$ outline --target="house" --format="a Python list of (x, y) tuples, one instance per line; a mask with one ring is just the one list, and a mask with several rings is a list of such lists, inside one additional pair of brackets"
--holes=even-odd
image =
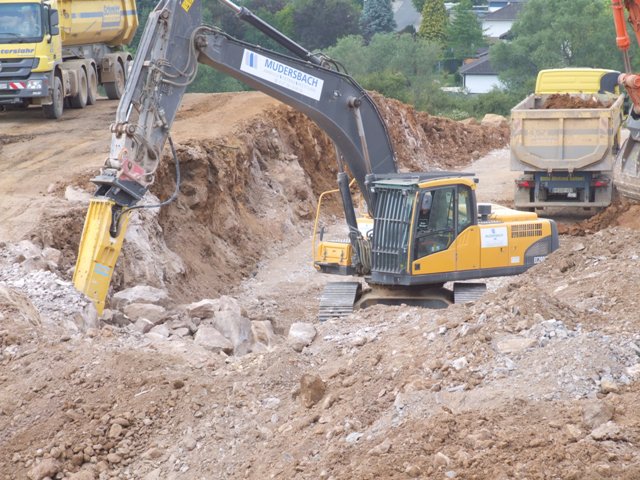
[(485, 36), (492, 38), (499, 38), (508, 32), (509, 32), (517, 16), (522, 9), (523, 5), (523, 1), (516, 1), (512, 0), (501, 8), (497, 10), (489, 12), (482, 20), (482, 26)]
[(505, 86), (500, 82), (497, 72), (492, 67), (489, 58), (488, 51), (485, 51), (476, 58), (463, 65), (458, 71), (463, 79), (463, 88), (469, 93), (474, 94), (487, 93), (496, 88), (501, 88)]

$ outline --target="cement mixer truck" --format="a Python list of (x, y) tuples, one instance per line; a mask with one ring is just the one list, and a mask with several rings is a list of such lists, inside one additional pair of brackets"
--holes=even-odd
[(135, 0), (107, 0), (103, 1), (87, 0), (0, 0), (0, 107), (26, 108), (32, 105), (42, 106), (44, 117), (54, 119), (61, 118), (65, 105), (75, 108), (83, 108), (96, 102), (98, 86), (102, 85), (109, 99), (120, 99), (124, 91), (127, 67), (133, 56), (122, 48), (132, 40), (138, 25)]

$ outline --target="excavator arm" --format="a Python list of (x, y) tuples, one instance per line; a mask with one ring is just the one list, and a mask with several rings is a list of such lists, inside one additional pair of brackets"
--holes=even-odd
[(627, 19), (625, 15), (625, 10), (628, 14), (628, 20), (635, 34), (636, 40), (640, 46), (640, 0), (611, 0), (616, 34), (616, 43), (623, 56), (625, 72), (619, 76), (618, 83), (624, 87), (632, 103), (632, 107), (626, 122), (626, 126), (630, 133), (629, 137), (625, 142), (618, 155), (614, 171), (614, 183), (618, 192), (624, 196), (633, 199), (640, 200), (640, 75), (632, 73), (629, 52), (631, 43), (627, 29)]
[(199, 63), (206, 64), (304, 113), (329, 135), (336, 147), (338, 162), (338, 181), (354, 250), (358, 250), (358, 231), (344, 163), (357, 183), (370, 211), (374, 209), (365, 181), (367, 175), (396, 173), (396, 161), (387, 128), (373, 100), (351, 77), (339, 71), (329, 58), (309, 52), (242, 7), (225, 0), (219, 1), (234, 10), (238, 16), (271, 37), (293, 55), (285, 55), (237, 40), (216, 28), (202, 24), (202, 0), (161, 0), (149, 18), (110, 132), (112, 136), (110, 154), (100, 175), (93, 180), (98, 186), (86, 218), (74, 276), (74, 285), (95, 301), (98, 311), (102, 311), (116, 261), (119, 255), (131, 210), (142, 207), (139, 203), (153, 182), (172, 125), (186, 89), (195, 77)]

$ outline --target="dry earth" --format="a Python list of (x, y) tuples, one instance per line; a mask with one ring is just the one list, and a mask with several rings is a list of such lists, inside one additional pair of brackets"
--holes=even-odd
[[(106, 156), (115, 103), (102, 101), (91, 110), (66, 112), (63, 122), (46, 123), (37, 111), (0, 113), (0, 191), (3, 207), (0, 217), (0, 473), (1, 479), (218, 479), (241, 478), (378, 479), (382, 478), (567, 479), (640, 478), (640, 419), (636, 408), (640, 395), (640, 376), (638, 206), (622, 202), (583, 223), (562, 226), (561, 247), (546, 262), (517, 277), (490, 280), (490, 292), (478, 302), (442, 310), (377, 306), (322, 325), (315, 320), (318, 296), (327, 278), (312, 270), (310, 232), (318, 194), (335, 184), (333, 149), (325, 137), (302, 116), (259, 94), (187, 96), (174, 128), (184, 180), (180, 200), (158, 214), (148, 213), (131, 227), (115, 280), (110, 308), (101, 320), (69, 282), (90, 188), (89, 180)], [(458, 123), (414, 112), (400, 103), (376, 97), (388, 122), (403, 170), (464, 168), (478, 173), (481, 201), (509, 202), (513, 175), (508, 171), (507, 128)], [(163, 199), (173, 190), (173, 165), (167, 160), (160, 172), (154, 194)], [(331, 223), (339, 211), (334, 203), (324, 220)]]

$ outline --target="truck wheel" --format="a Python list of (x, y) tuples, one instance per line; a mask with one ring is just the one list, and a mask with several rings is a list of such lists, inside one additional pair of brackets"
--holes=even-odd
[(105, 82), (104, 87), (108, 98), (112, 100), (119, 100), (122, 96), (124, 92), (125, 84), (125, 76), (124, 71), (122, 66), (119, 62), (115, 62), (114, 70), (115, 82)]
[(43, 105), (43, 113), (45, 118), (52, 119), (58, 119), (62, 116), (64, 105), (64, 94), (61, 79), (55, 75), (53, 83), (52, 100), (52, 104), (48, 105)]
[(97, 74), (94, 67), (90, 66), (87, 75), (88, 91), (87, 100), (87, 105), (93, 105), (96, 103), (98, 94), (98, 89)]
[(78, 92), (70, 98), (70, 103), (73, 108), (78, 108), (82, 109), (87, 105), (88, 95), (88, 89), (87, 76), (84, 69), (81, 68), (79, 72), (78, 79)]

